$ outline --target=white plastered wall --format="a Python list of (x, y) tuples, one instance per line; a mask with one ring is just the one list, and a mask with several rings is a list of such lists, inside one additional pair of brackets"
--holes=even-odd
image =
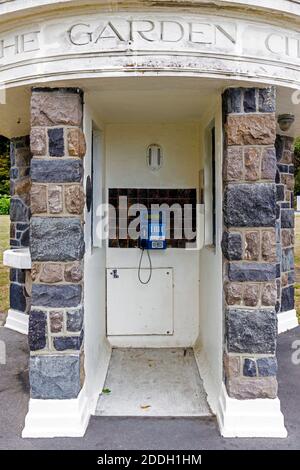
[[(86, 248), (84, 269), (85, 273), (84, 291), (85, 319), (84, 330), (85, 328), (85, 371), (86, 377), (85, 382), (86, 392), (90, 401), (90, 410), (92, 414), (95, 410), (97, 400), (105, 379), (111, 353), (111, 348), (106, 337), (106, 281), (105, 277), (106, 255), (106, 246), (100, 247), (92, 246), (91, 239), (91, 231), (92, 233), (91, 221), (93, 211), (90, 213), (85, 212), (85, 240)], [(94, 185), (94, 200), (95, 206), (98, 202), (99, 194), (97, 194), (97, 180), (100, 184), (100, 179), (104, 182), (105, 169), (104, 158), (100, 159), (101, 152), (104, 153), (104, 142), (100, 139), (94, 143), (94, 149), (92, 148), (93, 144), (92, 133), (95, 123), (92, 112), (88, 105), (85, 105), (84, 114), (84, 128), (87, 144), (87, 151), (84, 163), (85, 171), (85, 178), (92, 173), (92, 153), (94, 152), (93, 159)], [(101, 131), (101, 123), (96, 123), (99, 131)]]
[[(200, 162), (199, 151), (199, 123), (177, 123), (169, 124), (156, 122), (152, 124), (111, 124), (106, 126), (106, 188), (198, 188)], [(199, 251), (172, 248), (162, 252), (151, 252), (153, 268), (173, 268), (174, 278), (174, 334), (170, 336), (114, 336), (109, 338), (112, 345), (127, 347), (187, 347), (193, 345), (198, 335), (199, 327), (199, 300), (198, 293), (199, 271)], [(112, 268), (132, 267), (137, 269), (141, 251), (135, 248), (108, 248), (107, 255), (107, 267)], [(157, 143), (162, 146), (164, 158), (163, 167), (156, 172), (152, 172), (146, 165), (146, 149), (150, 143)]]
[[(215, 140), (216, 178), (216, 239), (215, 246), (205, 245), (199, 254), (199, 268), (200, 272), (199, 295), (199, 312), (200, 320), (199, 336), (194, 349), (196, 358), (204, 383), (208, 398), (212, 411), (216, 412), (217, 404), (222, 384), (223, 326), (223, 307), (222, 294), (223, 290), (222, 277), (222, 253), (221, 249), (222, 227), (222, 146), (223, 139), (222, 134), (222, 114), (221, 97), (219, 97), (214, 107), (207, 111), (201, 122), (200, 151), (202, 158), (202, 167), (205, 171), (206, 185), (207, 187), (208, 171), (207, 165), (208, 151), (206, 141), (206, 132), (210, 127), (212, 122), (214, 122), (215, 130)], [(209, 198), (209, 188), (206, 187), (205, 196)], [(209, 235), (209, 227), (205, 226), (206, 235)], [(211, 218), (206, 217), (206, 225)]]

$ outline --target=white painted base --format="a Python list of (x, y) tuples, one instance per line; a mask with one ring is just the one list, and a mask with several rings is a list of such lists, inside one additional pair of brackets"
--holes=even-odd
[(24, 313), (11, 309), (9, 309), (5, 325), (4, 324), (5, 327), (23, 334), (27, 335), (28, 333), (29, 316)]
[(22, 433), (22, 438), (37, 438), (70, 437), (80, 437), (84, 436), (90, 417), (90, 404), (84, 387), (80, 393), (77, 399), (63, 400), (48, 400), (30, 399), (29, 404), (29, 410), (25, 419), (25, 426)]
[(217, 407), (218, 401), (218, 386), (212, 374), (211, 369), (208, 362), (204, 351), (199, 346), (194, 347), (194, 352), (195, 358), (200, 375), (201, 379), (202, 379), (207, 396), (207, 401), (212, 412), (216, 414)]
[(17, 248), (13, 249), (9, 249), (3, 252), (3, 265), (18, 269), (27, 269), (27, 270), (31, 269), (31, 256), (29, 248)]
[(112, 349), (107, 341), (103, 348), (99, 357), (99, 364), (97, 372), (94, 375), (95, 380), (91, 387), (91, 391), (89, 394), (89, 398), (91, 414), (95, 415), (100, 392), (103, 390), (107, 374), (112, 352)]
[(282, 312), (278, 313), (278, 334), (279, 334), (299, 326), (298, 318), (297, 317), (296, 310), (289, 310), (291, 311)]
[(287, 431), (284, 424), (284, 417), (280, 408), (280, 402), (278, 398), (273, 399), (238, 400), (229, 397), (224, 384), (223, 383), (219, 399), (219, 405), (217, 413), (217, 418), (222, 436), (227, 437), (264, 437), (283, 438), (287, 437)]

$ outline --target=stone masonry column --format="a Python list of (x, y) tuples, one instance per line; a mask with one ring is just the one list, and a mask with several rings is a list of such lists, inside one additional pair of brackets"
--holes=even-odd
[(83, 100), (82, 92), (77, 89), (33, 89), (31, 101), (31, 150), (33, 157), (31, 161), (31, 209), (30, 246), (32, 261), (32, 303), (29, 322), (30, 376), (31, 399), (69, 399), (77, 397), (82, 387), (84, 378), (83, 361), (83, 266), (84, 246), (83, 223), (84, 196), (83, 187), (83, 159), (86, 149), (82, 128)]
[(224, 183), (224, 230), (222, 244), (224, 259), (225, 348), (224, 355), (224, 375), (227, 392), (230, 397), (238, 399), (275, 398), (277, 394), (277, 365), (276, 356), (277, 318), (275, 307), (277, 300), (276, 271), (277, 258), (275, 225), (276, 221), (276, 161), (275, 146), (276, 130), (275, 107), (275, 88), (233, 88), (226, 90), (223, 96), (224, 126), (225, 143), (223, 179)]
[[(294, 138), (284, 135), (277, 135), (276, 140), (276, 147), (277, 169), (276, 178), (277, 200), (277, 211), (276, 232), (278, 247), (277, 282), (277, 302), (276, 309), (278, 313), (292, 311), (294, 308), (294, 284), (295, 280), (294, 261), (294, 154), (293, 150), (294, 142)], [(296, 325), (296, 313), (294, 316)]]
[[(23, 136), (11, 139), (10, 146), (10, 160), (11, 164), (10, 177), (10, 192), (11, 196), (10, 215), (10, 248), (24, 248), (29, 246), (30, 203), (30, 189), (31, 185), (30, 174), (30, 165), (31, 157), (29, 136)], [(31, 280), (30, 275), (30, 271), (21, 269), (10, 268), (10, 308), (11, 310), (28, 314), (30, 309)]]

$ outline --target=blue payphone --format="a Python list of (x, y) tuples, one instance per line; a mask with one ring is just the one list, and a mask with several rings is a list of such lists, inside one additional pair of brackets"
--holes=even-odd
[(147, 210), (142, 210), (140, 216), (140, 248), (148, 250), (163, 250), (167, 248), (166, 235), (166, 225), (165, 221), (163, 217), (163, 212), (158, 210), (148, 212)]

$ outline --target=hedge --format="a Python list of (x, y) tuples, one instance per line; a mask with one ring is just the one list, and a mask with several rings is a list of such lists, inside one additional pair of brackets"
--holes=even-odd
[(10, 210), (10, 197), (5, 195), (4, 196), (0, 196), (0, 215), (8, 215)]

